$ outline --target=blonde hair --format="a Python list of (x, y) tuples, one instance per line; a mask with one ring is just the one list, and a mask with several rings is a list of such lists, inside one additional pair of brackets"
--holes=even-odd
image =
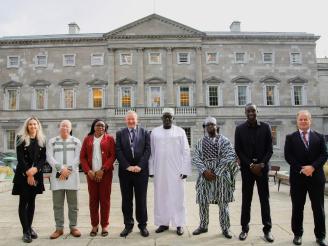
[(30, 136), (28, 130), (28, 125), (31, 120), (35, 120), (37, 122), (38, 128), (36, 134), (36, 138), (40, 147), (44, 147), (45, 145), (46, 139), (43, 133), (42, 126), (40, 122), (35, 116), (30, 116), (32, 117), (27, 118), (24, 123), (21, 129), (19, 130), (18, 135), (17, 146), (25, 142), (25, 146), (29, 146), (31, 137)]

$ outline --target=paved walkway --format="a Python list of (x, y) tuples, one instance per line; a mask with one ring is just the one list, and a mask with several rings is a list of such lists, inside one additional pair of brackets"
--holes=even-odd
[[(123, 219), (120, 207), (121, 199), (118, 182), (113, 183), (112, 191), (109, 236), (105, 238), (98, 236), (94, 238), (89, 238), (90, 225), (88, 205), (88, 200), (87, 185), (83, 182), (79, 194), (80, 211), (79, 212), (79, 227), (82, 233), (82, 237), (77, 239), (70, 236), (66, 221), (66, 235), (56, 240), (47, 239), (54, 229), (54, 223), (51, 192), (49, 190), (49, 185), (46, 185), (46, 192), (42, 195), (37, 195), (35, 219), (33, 225), (39, 235), (39, 239), (33, 241), (31, 245), (90, 245), (94, 246), (107, 244), (124, 245), (197, 245), (257, 245), (270, 244), (265, 242), (263, 238), (259, 202), (256, 189), (254, 191), (254, 197), (252, 207), (252, 216), (249, 235), (246, 241), (242, 242), (238, 240), (240, 229), (239, 223), (240, 219), (241, 197), (241, 181), (239, 180), (236, 185), (236, 201), (230, 205), (231, 221), (232, 226), (231, 229), (234, 235), (233, 239), (229, 240), (223, 237), (219, 228), (218, 215), (218, 209), (214, 204), (210, 208), (210, 219), (209, 232), (198, 236), (193, 236), (192, 232), (199, 224), (198, 207), (195, 203), (195, 181), (188, 181), (186, 186), (187, 198), (187, 217), (188, 223), (185, 229), (185, 234), (181, 237), (177, 236), (175, 232), (175, 228), (160, 234), (153, 232), (156, 228), (153, 224), (153, 183), (149, 184), (148, 202), (149, 216), (149, 226), (150, 236), (146, 238), (141, 237), (136, 226), (134, 232), (126, 238), (120, 238), (119, 234), (123, 227)], [(292, 241), (293, 236), (290, 228), (291, 210), (291, 203), (289, 195), (289, 186), (285, 185), (281, 185), (280, 192), (277, 191), (277, 186), (271, 180), (270, 184), (271, 200), (271, 210), (273, 223), (273, 227), (272, 231), (275, 238), (274, 245), (292, 245)], [(18, 196), (11, 196), (10, 190), (0, 193), (1, 208), (0, 213), (0, 245), (24, 245), (21, 241), (22, 232), (17, 212), (18, 200)], [(303, 245), (315, 245), (315, 238), (313, 234), (313, 221), (311, 209), (308, 201), (305, 208)], [(327, 212), (327, 203), (328, 197), (325, 198)], [(67, 206), (65, 210), (67, 213)]]

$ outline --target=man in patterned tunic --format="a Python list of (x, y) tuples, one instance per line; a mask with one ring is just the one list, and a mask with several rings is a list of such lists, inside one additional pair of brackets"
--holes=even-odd
[(79, 159), (81, 147), (81, 143), (79, 139), (70, 135), (73, 126), (69, 120), (64, 120), (60, 123), (59, 130), (59, 136), (50, 139), (47, 148), (47, 160), (52, 167), (52, 173), (50, 179), (50, 187), (52, 191), (54, 215), (56, 224), (56, 229), (50, 236), (51, 239), (56, 239), (64, 234), (64, 205), (65, 195), (67, 199), (70, 234), (75, 237), (80, 237), (82, 233), (77, 229), (78, 203), (78, 191), (80, 183), (79, 176)]
[(233, 194), (235, 187), (235, 178), (238, 171), (238, 166), (236, 162), (236, 155), (232, 145), (227, 138), (217, 132), (217, 123), (215, 118), (211, 117), (207, 117), (204, 122), (205, 136), (198, 141), (193, 152), (192, 159), (192, 164), (197, 168), (199, 175), (196, 185), (196, 201), (199, 205), (200, 225), (193, 233), (194, 236), (208, 231), (209, 215), (209, 204), (218, 204), (219, 208), (219, 214), (220, 224), (224, 237), (230, 239), (232, 238), (232, 234), (230, 230), (230, 223), (228, 203), (234, 200)]

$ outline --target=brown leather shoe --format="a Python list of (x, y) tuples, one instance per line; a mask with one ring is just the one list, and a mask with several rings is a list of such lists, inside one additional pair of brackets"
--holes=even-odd
[(81, 232), (76, 228), (72, 228), (70, 232), (70, 234), (74, 237), (80, 237), (81, 236)]
[(64, 231), (63, 233), (63, 230), (55, 230), (55, 232), (54, 232), (50, 235), (50, 239), (56, 239), (62, 235), (63, 235)]

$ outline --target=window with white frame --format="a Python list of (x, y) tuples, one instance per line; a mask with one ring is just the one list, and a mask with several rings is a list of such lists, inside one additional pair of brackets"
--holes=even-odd
[(20, 56), (8, 56), (7, 59), (7, 68), (18, 68), (20, 64)]
[(6, 89), (5, 90), (5, 101), (4, 105), (6, 110), (18, 110), (19, 108), (19, 89), (17, 88), (8, 88)]
[(301, 64), (302, 60), (301, 62), (301, 53), (297, 52), (293, 52), (291, 53), (290, 54), (290, 63), (293, 64)]
[(13, 151), (15, 150), (15, 146), (16, 136), (15, 130), (11, 129), (9, 129), (5, 131), (5, 142), (6, 140), (5, 144), (6, 148), (4, 149), (7, 151)]
[(104, 65), (104, 53), (95, 53), (91, 54), (91, 65), (94, 66)]
[(152, 107), (160, 107), (162, 106), (161, 93), (161, 87), (159, 86), (152, 86), (150, 87), (149, 88), (149, 106)]
[(92, 88), (91, 91), (91, 104), (92, 108), (102, 108), (104, 103), (104, 92), (103, 88)]
[(237, 85), (236, 88), (235, 96), (236, 100), (236, 105), (239, 106), (244, 106), (248, 103), (250, 102), (250, 90), (248, 85)]
[(235, 55), (235, 62), (238, 63), (245, 63), (246, 61), (246, 53), (244, 52), (236, 52)]
[(265, 100), (265, 105), (268, 106), (273, 106), (278, 104), (277, 91), (277, 87), (274, 85), (266, 85), (264, 86)]
[(131, 65), (132, 63), (132, 53), (121, 53), (120, 56), (120, 65)]
[(219, 106), (219, 86), (215, 85), (209, 85), (208, 88), (208, 106)]
[(179, 89), (179, 106), (184, 107), (189, 107), (191, 104), (190, 91), (190, 87), (188, 86), (180, 86)]
[(38, 110), (42, 110), (47, 109), (47, 89), (45, 88), (34, 88), (34, 92), (33, 103), (32, 108)]
[(45, 55), (37, 55), (35, 58), (35, 65), (38, 67), (46, 67), (47, 65), (47, 56)]
[(271, 52), (263, 52), (263, 63), (273, 63), (273, 53)]
[(149, 55), (149, 64), (161, 64), (161, 53), (159, 52), (150, 52)]
[(279, 147), (279, 141), (278, 137), (279, 137), (278, 127), (276, 126), (271, 126), (271, 130), (272, 140), (273, 147), (277, 147), (275, 148)]
[(306, 100), (305, 89), (304, 85), (293, 85), (292, 88), (292, 104), (295, 106), (306, 105)]
[(62, 88), (62, 108), (65, 109), (74, 109), (76, 104), (75, 88)]
[(121, 87), (120, 88), (120, 105), (121, 107), (125, 107), (127, 108), (132, 107), (132, 87), (130, 86), (123, 86)]
[(217, 64), (219, 61), (219, 53), (217, 52), (206, 52), (206, 63), (209, 64)]
[(177, 58), (178, 64), (190, 64), (190, 53), (188, 52), (178, 52), (177, 54)]
[(63, 66), (75, 66), (76, 55), (74, 54), (64, 54), (63, 57)]

